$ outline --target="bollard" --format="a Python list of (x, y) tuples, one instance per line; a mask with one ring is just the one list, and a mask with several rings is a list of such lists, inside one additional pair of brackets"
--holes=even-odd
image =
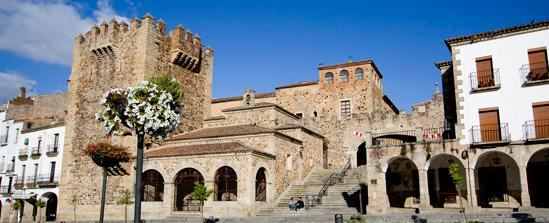
[(335, 214), (334, 218), (335, 216), (335, 223), (343, 223), (343, 218), (342, 214)]

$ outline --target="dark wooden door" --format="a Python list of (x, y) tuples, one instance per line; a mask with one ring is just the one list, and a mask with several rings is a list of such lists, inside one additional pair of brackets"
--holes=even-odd
[(501, 141), (500, 129), (499, 118), (499, 112), (496, 108), (496, 110), (481, 111), (479, 112), (480, 124), (480, 128), (482, 140), (482, 142), (484, 142)]

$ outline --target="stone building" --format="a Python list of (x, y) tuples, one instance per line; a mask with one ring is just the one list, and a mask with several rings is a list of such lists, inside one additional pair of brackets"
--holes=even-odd
[[(93, 115), (100, 109), (99, 101), (104, 92), (112, 88), (130, 86), (160, 74), (168, 74), (181, 82), (182, 90), (183, 121), (177, 132), (160, 144), (150, 144), (145, 153), (143, 188), (143, 218), (158, 219), (199, 214), (200, 207), (189, 195), (196, 180), (216, 191), (204, 204), (206, 214), (221, 217), (249, 216), (270, 213), (275, 209), (285, 210), (287, 201), (296, 187), (306, 187), (296, 195), (311, 197), (310, 203), (321, 209), (323, 199), (340, 201), (343, 206), (351, 200), (329, 190), (342, 189), (351, 194), (364, 185), (367, 189), (367, 213), (409, 212), (412, 207), (427, 212), (442, 210), (453, 213), (462, 201), (469, 209), (478, 210), (489, 207), (529, 207), (542, 201), (530, 201), (527, 179), (528, 157), (532, 157), (538, 176), (546, 167), (545, 144), (529, 139), (520, 143), (520, 125), (515, 123), (510, 127), (515, 131), (510, 138), (503, 137), (503, 131), (495, 130), (499, 140), (489, 142), (475, 141), (475, 137), (485, 139), (482, 126), (476, 135), (467, 131), (475, 125), (477, 109), (494, 106), (496, 100), (511, 108), (513, 101), (530, 104), (541, 116), (534, 115), (533, 127), (537, 137), (545, 129), (539, 120), (544, 118), (546, 101), (545, 72), (535, 72), (535, 84), (530, 82), (530, 71), (526, 71), (527, 86), (521, 85), (511, 66), (498, 73), (501, 77), (481, 81), (485, 89), (472, 91), (463, 73), (473, 72), (470, 58), (481, 57), (483, 61), (490, 50), (494, 50), (494, 59), (509, 57), (517, 52), (496, 52), (491, 44), (514, 45), (534, 49), (534, 53), (546, 52), (546, 22), (464, 37), (448, 39), (447, 43), (453, 55), (452, 61), (437, 63), (442, 73), (442, 94), (437, 88), (430, 100), (414, 104), (410, 113), (400, 111), (383, 92), (381, 71), (372, 60), (354, 61), (318, 67), (316, 80), (276, 87), (273, 92), (259, 93), (247, 88), (241, 96), (211, 99), (213, 50), (202, 46), (200, 38), (179, 26), (166, 35), (166, 24), (147, 14), (141, 20), (133, 19), (129, 25), (112, 21), (93, 28), (86, 34), (75, 39), (73, 62), (69, 85), (66, 130), (60, 191), (60, 220), (72, 220), (73, 207), (78, 211), (78, 220), (92, 220), (97, 218), (99, 206), (100, 169), (87, 157), (81, 155), (80, 150), (89, 142), (107, 138), (135, 149), (136, 139), (130, 136), (108, 138)], [(109, 177), (106, 219), (123, 219), (116, 202), (122, 189), (133, 189), (133, 162), (121, 166), (129, 175)], [(467, 182), (457, 191), (450, 182), (448, 168), (449, 163), (459, 163)], [(528, 100), (503, 100), (518, 90), (531, 95)], [(359, 173), (358, 181), (348, 181), (347, 173)], [(304, 185), (318, 177), (322, 187)], [(500, 185), (502, 176), (508, 176), (508, 188)], [(538, 187), (533, 190), (539, 196), (546, 196)], [(536, 64), (540, 62), (541, 54), (535, 54)], [(518, 85), (503, 91), (504, 86)], [(498, 179), (489, 182), (484, 179)]]

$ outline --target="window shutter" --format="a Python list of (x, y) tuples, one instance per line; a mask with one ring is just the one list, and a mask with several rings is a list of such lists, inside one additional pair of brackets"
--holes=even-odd
[(533, 105), (534, 121), (536, 138), (549, 138), (549, 104), (544, 104), (540, 105)]
[(486, 87), (495, 86), (493, 75), (492, 59), (490, 58), (486, 58), (488, 59), (477, 59), (476, 61), (477, 75), (478, 86), (479, 88)]
[(499, 111), (497, 110), (489, 110), (487, 111), (480, 111), (479, 114), (480, 124), (480, 128), (482, 139), (483, 142), (498, 141), (500, 141), (500, 136), (499, 115)]

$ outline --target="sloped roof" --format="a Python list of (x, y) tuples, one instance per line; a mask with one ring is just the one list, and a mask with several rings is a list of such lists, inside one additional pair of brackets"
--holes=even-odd
[(292, 83), (281, 86), (274, 88), (277, 89), (290, 88), (304, 86), (314, 85), (318, 84), (318, 81), (301, 81), (303, 82)]
[(195, 130), (185, 133), (179, 134), (171, 137), (166, 141), (172, 141), (193, 139), (210, 138), (247, 135), (251, 135), (269, 133), (275, 133), (276, 131), (271, 129), (248, 124), (249, 125), (240, 125), (220, 127), (208, 128), (204, 128)]
[(274, 158), (274, 155), (250, 148), (236, 142), (230, 142), (228, 143), (223, 143), (201, 144), (179, 146), (175, 146), (165, 147), (157, 149), (146, 151), (144, 155), (146, 159), (147, 158), (177, 157), (178, 156), (204, 155), (217, 154), (235, 153), (244, 152), (251, 152), (263, 155)]
[[(228, 97), (212, 99), (211, 102), (212, 103), (219, 103), (233, 101), (238, 101), (242, 100), (242, 96), (236, 96), (232, 97)], [(258, 99), (264, 98), (275, 97), (277, 93), (273, 92), (269, 92), (267, 93), (261, 93), (255, 94), (255, 98)]]

